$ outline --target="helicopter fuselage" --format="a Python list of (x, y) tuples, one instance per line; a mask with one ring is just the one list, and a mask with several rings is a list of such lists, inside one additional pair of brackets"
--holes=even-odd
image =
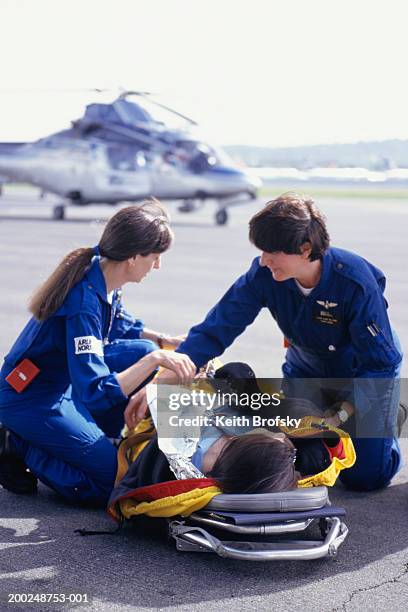
[[(86, 205), (96, 203), (114, 204), (125, 201), (138, 201), (151, 196), (164, 200), (183, 200), (179, 210), (186, 212), (195, 210), (197, 202), (201, 203), (208, 199), (215, 199), (219, 207), (215, 217), (218, 224), (225, 224), (227, 216), (226, 209), (236, 203), (236, 198), (255, 198), (261, 183), (260, 179), (235, 166), (225, 153), (193, 137), (190, 129), (172, 129), (166, 123), (156, 120), (138, 104), (129, 102), (125, 97), (135, 94), (144, 99), (146, 95), (128, 91), (111, 104), (92, 104), (87, 107), (84, 117), (73, 122), (72, 127), (34, 142), (19, 145), (15, 143), (0, 143), (0, 176), (5, 176), (9, 181), (26, 182), (39, 187), (44, 192), (50, 192), (61, 196), (65, 203), (54, 208), (54, 218), (63, 218), (65, 204)], [(158, 107), (184, 120), (191, 126), (194, 122), (178, 112), (156, 103)]]
[(0, 155), (0, 173), (17, 182), (27, 182), (81, 205), (96, 203), (116, 203), (124, 200), (135, 201), (145, 197), (153, 196), (162, 199), (195, 199), (222, 198), (245, 193), (251, 196), (255, 193), (259, 185), (257, 179), (238, 169), (217, 165), (193, 171), (185, 164), (176, 159), (166, 160), (159, 154), (146, 154), (142, 151), (133, 150), (120, 158), (114, 158), (115, 149), (102, 143), (80, 142), (74, 140), (70, 142), (49, 143), (47, 147), (35, 143), (23, 146), (7, 157)]

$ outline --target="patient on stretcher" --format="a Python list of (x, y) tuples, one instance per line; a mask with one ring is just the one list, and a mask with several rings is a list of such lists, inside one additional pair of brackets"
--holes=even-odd
[[(163, 427), (169, 413), (161, 413), (162, 427), (153, 430), (148, 453), (144, 451), (140, 455), (149, 455), (149, 462), (142, 461), (144, 467), (138, 473), (137, 486), (147, 486), (175, 478), (179, 479), (208, 477), (225, 493), (271, 493), (296, 489), (303, 478), (317, 474), (329, 468), (334, 457), (342, 458), (342, 442), (338, 435), (332, 432), (330, 437), (322, 438), (316, 429), (309, 432), (308, 437), (287, 435), (277, 428), (273, 431), (251, 426), (251, 419), (247, 418), (248, 425), (230, 425), (231, 420), (234, 424), (242, 413), (234, 405), (222, 405), (210, 411), (206, 418), (206, 425), (198, 427), (195, 431), (189, 427), (184, 430)], [(285, 400), (285, 410), (300, 418), (311, 415), (313, 411), (312, 403), (302, 400)], [(157, 395), (150, 405), (154, 423), (157, 421)], [(138, 468), (131, 465), (131, 470), (134, 476)], [(226, 417), (225, 421), (221, 421), (220, 416)]]
[(286, 491), (296, 488), (299, 475), (295, 468), (296, 448), (289, 438), (282, 434), (269, 432), (265, 430), (255, 430), (255, 432), (233, 437), (222, 436), (212, 444), (203, 457), (201, 469), (206, 476), (214, 479), (224, 493), (264, 493)]
[[(213, 497), (221, 493), (234, 494), (253, 494), (276, 493), (314, 486), (333, 486), (341, 470), (351, 467), (355, 460), (354, 448), (348, 434), (326, 423), (320, 412), (316, 415), (310, 402), (301, 399), (287, 400), (279, 405), (280, 414), (292, 414), (301, 421), (297, 429), (279, 426), (276, 431), (249, 427), (222, 425), (214, 413), (230, 415), (241, 412), (233, 405), (221, 405), (213, 410), (213, 419), (207, 426), (174, 431), (163, 425), (174, 412), (168, 409), (168, 396), (166, 391), (158, 392), (160, 385), (156, 383), (147, 387), (146, 399), (150, 414), (129, 430), (118, 450), (118, 474), (108, 507), (110, 515), (116, 520), (120, 517), (128, 518), (145, 514), (151, 517), (187, 516), (208, 504)], [(160, 397), (163, 401), (163, 410), (160, 409)]]
[[(223, 493), (268, 493), (286, 491), (297, 488), (299, 479), (324, 471), (331, 463), (333, 456), (342, 457), (342, 441), (336, 436), (327, 439), (317, 438), (291, 438), (282, 432), (274, 432), (264, 429), (254, 429), (248, 433), (229, 435), (221, 430), (216, 433), (204, 428), (196, 451), (191, 458), (191, 462), (207, 477), (215, 480)], [(229, 406), (229, 413), (233, 411)]]

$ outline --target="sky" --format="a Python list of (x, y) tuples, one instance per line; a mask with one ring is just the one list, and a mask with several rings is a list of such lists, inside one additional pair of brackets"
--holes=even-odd
[[(407, 35), (408, 3), (403, 0), (181, 0), (1, 0), (0, 7), (0, 141), (19, 141), (32, 140), (69, 126), (70, 121), (81, 116), (87, 103), (112, 101), (119, 87), (152, 91), (162, 100), (197, 120), (203, 137), (213, 144), (250, 144), (276, 147), (326, 143), (408, 138)], [(109, 88), (108, 92), (97, 94), (91, 88)]]

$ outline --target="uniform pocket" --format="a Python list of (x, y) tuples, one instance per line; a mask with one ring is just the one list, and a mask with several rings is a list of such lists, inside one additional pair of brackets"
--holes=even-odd
[(371, 324), (367, 326), (365, 337), (370, 356), (372, 360), (379, 369), (383, 369), (385, 370), (398, 365), (402, 359), (401, 355), (394, 345), (393, 342), (388, 339), (380, 328), (374, 324)]

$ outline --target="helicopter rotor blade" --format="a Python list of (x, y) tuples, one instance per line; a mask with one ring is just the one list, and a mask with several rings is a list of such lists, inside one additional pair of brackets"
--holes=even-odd
[(152, 92), (137, 90), (128, 90), (124, 88), (120, 87), (122, 88), (119, 88), (120, 92), (119, 98), (125, 98), (129, 95), (133, 95), (143, 97), (148, 97), (152, 95), (158, 95)]
[(168, 111), (177, 116), (185, 120), (191, 124), (197, 126), (198, 124), (196, 121), (185, 115), (177, 111), (170, 107), (150, 98), (151, 95), (155, 95), (150, 92), (136, 91), (129, 90), (121, 93), (119, 97), (122, 99), (126, 99), (126, 97), (130, 95), (134, 95), (142, 97), (146, 97), (149, 101), (151, 103), (163, 109)]
[(99, 88), (94, 88), (0, 88), (0, 94), (5, 94), (9, 93), (12, 94), (35, 93), (41, 94), (50, 93), (102, 93), (109, 92), (114, 90), (107, 88)]

